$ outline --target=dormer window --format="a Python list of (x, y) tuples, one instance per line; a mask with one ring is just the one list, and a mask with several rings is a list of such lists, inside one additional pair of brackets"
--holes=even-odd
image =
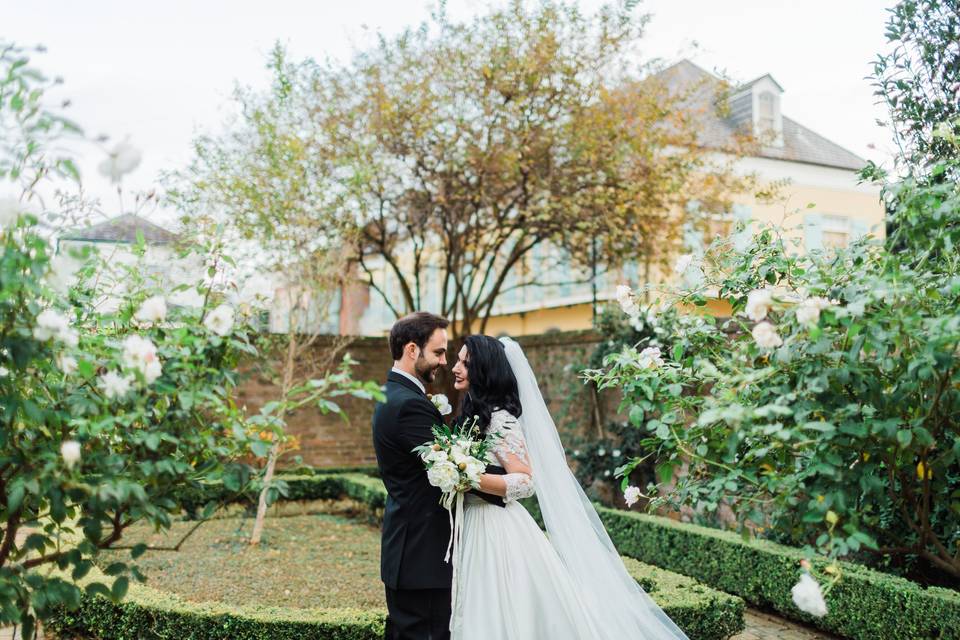
[(781, 113), (781, 99), (783, 88), (768, 74), (742, 86), (729, 100), (730, 120), (744, 131), (753, 134), (764, 147), (782, 147), (784, 143), (783, 138), (783, 119)]
[(771, 92), (767, 91), (759, 94), (758, 99), (758, 115), (757, 124), (758, 134), (762, 136), (767, 135), (775, 135), (775, 102), (776, 98)]

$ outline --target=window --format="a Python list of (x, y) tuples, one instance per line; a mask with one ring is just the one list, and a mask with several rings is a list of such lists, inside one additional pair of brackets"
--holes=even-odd
[(844, 248), (848, 245), (850, 238), (850, 226), (849, 221), (845, 216), (824, 215), (822, 219), (822, 247), (827, 250)]
[(767, 134), (775, 132), (775, 96), (770, 92), (763, 92), (758, 97), (758, 110), (757, 129), (759, 135)]

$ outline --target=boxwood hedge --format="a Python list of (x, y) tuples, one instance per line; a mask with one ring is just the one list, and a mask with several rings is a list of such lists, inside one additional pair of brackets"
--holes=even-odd
[[(827, 595), (829, 614), (819, 620), (801, 612), (792, 603), (790, 589), (799, 576), (799, 560), (804, 557), (799, 549), (760, 540), (745, 541), (739, 534), (679, 522), (666, 518), (600, 507), (598, 511), (618, 550), (623, 554), (697, 579), (714, 588), (740, 596), (758, 607), (775, 609), (786, 617), (800, 620), (849, 638), (902, 640), (924, 638), (960, 638), (960, 593), (946, 588), (925, 588), (911, 581), (851, 563), (841, 563), (842, 578)], [(823, 569), (825, 563), (814, 561), (815, 569)]]
[[(124, 601), (117, 603), (101, 596), (84, 596), (79, 610), (63, 611), (48, 624), (47, 629), (64, 637), (96, 638), (100, 640), (150, 640), (164, 638), (180, 638), (193, 640), (250, 639), (258, 638), (363, 640), (383, 637), (385, 610), (301, 609), (259, 606), (232, 606), (220, 603), (194, 603), (143, 585), (133, 585)], [(677, 624), (694, 640), (722, 640), (742, 630), (744, 604), (741, 598), (714, 590), (690, 578), (626, 558), (628, 570)], [(360, 473), (285, 476), (288, 500), (310, 500), (349, 497), (368, 506), (375, 515), (385, 504), (386, 493), (380, 480)], [(219, 485), (211, 485), (184, 497), (184, 503), (193, 510), (212, 500), (247, 500), (250, 496), (232, 496)]]
[[(805, 614), (793, 606), (790, 589), (799, 576), (798, 562), (804, 556), (799, 549), (760, 540), (744, 540), (739, 534), (679, 522), (666, 518), (601, 507), (598, 511), (614, 542), (622, 554), (699, 580), (713, 588), (739, 596), (758, 607), (776, 610), (785, 616), (849, 638), (888, 638), (892, 640), (927, 638), (960, 638), (960, 592), (942, 588), (925, 588), (911, 581), (851, 563), (841, 563), (843, 577), (827, 596), (829, 615), (818, 619)], [(379, 479), (360, 473), (287, 476), (287, 499), (335, 498), (346, 495), (377, 509), (383, 508), (385, 492)], [(193, 504), (223, 497), (222, 489), (211, 485)], [(524, 503), (539, 522), (541, 517), (534, 498)], [(821, 571), (825, 564), (814, 562)]]

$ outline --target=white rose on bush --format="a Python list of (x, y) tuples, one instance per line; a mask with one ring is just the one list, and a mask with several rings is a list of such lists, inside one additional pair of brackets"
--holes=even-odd
[(74, 357), (62, 354), (57, 356), (57, 366), (61, 371), (64, 374), (69, 376), (76, 372), (78, 366), (78, 362)]
[(828, 300), (821, 297), (812, 297), (806, 299), (799, 304), (796, 310), (796, 316), (798, 323), (806, 325), (813, 325), (818, 324), (821, 311), (829, 308), (833, 304)]
[(769, 290), (762, 289), (751, 291), (748, 295), (748, 300), (745, 309), (746, 315), (752, 320), (756, 322), (764, 319), (767, 315), (772, 304), (772, 295)]
[(22, 212), (23, 208), (18, 199), (7, 196), (0, 199), (0, 230), (14, 226)]
[(107, 399), (112, 400), (121, 398), (129, 392), (133, 379), (129, 376), (122, 376), (114, 371), (110, 371), (99, 377), (98, 385)]
[(459, 481), (459, 472), (457, 466), (450, 461), (436, 463), (427, 471), (428, 479), (431, 485), (438, 487), (445, 493), (453, 492)]
[(123, 347), (122, 360), (125, 367), (140, 372), (148, 384), (152, 384), (162, 373), (162, 367), (158, 356), (156, 347), (150, 340), (137, 335), (131, 335), (124, 340)]
[(221, 304), (210, 312), (204, 320), (205, 327), (214, 333), (222, 337), (228, 335), (233, 328), (234, 320), (234, 309), (230, 306), (225, 304)]
[(52, 339), (63, 342), (69, 346), (76, 346), (76, 332), (71, 329), (67, 317), (53, 309), (48, 308), (41, 312), (36, 319), (36, 325), (33, 330), (33, 334), (34, 338), (40, 341), (46, 341)]
[(792, 598), (797, 607), (803, 611), (817, 617), (822, 617), (827, 614), (827, 607), (819, 583), (807, 572), (803, 572), (798, 582), (791, 589)]
[(641, 492), (639, 488), (631, 485), (624, 491), (624, 499), (627, 506), (631, 507), (638, 501), (641, 496)]
[(763, 349), (771, 349), (781, 346), (783, 342), (776, 329), (770, 322), (761, 322), (752, 329), (752, 335), (757, 345)]
[(61, 455), (67, 468), (71, 468), (81, 459), (81, 447), (80, 443), (74, 440), (67, 440), (62, 443), (61, 448)]
[(6, 367), (0, 366), (0, 378), (3, 378), (9, 375), (9, 371)]
[(83, 264), (80, 260), (66, 253), (63, 253), (56, 256), (51, 260), (50, 269), (46, 277), (49, 286), (60, 295), (64, 295), (75, 282), (78, 271), (82, 268)]
[(661, 356), (661, 350), (657, 347), (647, 347), (640, 352), (638, 360), (638, 365), (643, 369), (659, 368), (665, 363)]
[(157, 323), (161, 322), (165, 319), (167, 312), (167, 306), (165, 300), (162, 296), (155, 296), (145, 300), (135, 314), (133, 318), (142, 323)]
[(123, 175), (131, 172), (139, 166), (141, 159), (141, 154), (139, 150), (133, 146), (126, 140), (115, 145), (108, 153), (108, 157), (99, 164), (98, 169), (102, 175), (109, 178), (114, 183), (119, 183)]
[(632, 318), (638, 317), (640, 312), (639, 306), (630, 287), (626, 285), (618, 285), (616, 292), (616, 298), (623, 312)]
[(688, 253), (679, 256), (676, 261), (674, 265), (674, 269), (675, 273), (683, 275), (693, 262), (694, 256)]

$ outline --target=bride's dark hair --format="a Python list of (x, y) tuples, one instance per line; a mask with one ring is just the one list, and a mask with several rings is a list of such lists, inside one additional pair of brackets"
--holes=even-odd
[(464, 341), (467, 350), (468, 358), (465, 364), (468, 372), (469, 387), (463, 399), (460, 420), (470, 420), (474, 415), (479, 416), (479, 424), (485, 431), (489, 426), (492, 412), (497, 409), (504, 409), (516, 417), (522, 415), (517, 381), (506, 355), (503, 343), (490, 336), (475, 334), (466, 337)]

